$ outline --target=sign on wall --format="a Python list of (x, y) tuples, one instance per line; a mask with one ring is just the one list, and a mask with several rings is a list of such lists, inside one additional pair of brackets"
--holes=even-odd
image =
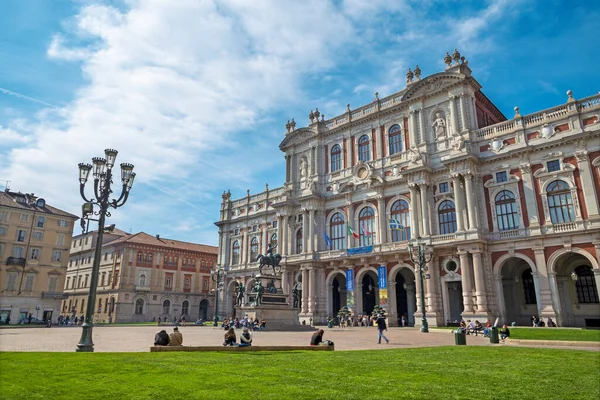
[(347, 269), (349, 270), (346, 270), (346, 281), (347, 301), (346, 305), (350, 311), (354, 308), (354, 281), (353, 272), (355, 272), (351, 269)]

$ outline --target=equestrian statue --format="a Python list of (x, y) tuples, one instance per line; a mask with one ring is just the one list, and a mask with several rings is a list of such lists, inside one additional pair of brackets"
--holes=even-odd
[(256, 261), (260, 260), (259, 269), (259, 274), (262, 274), (262, 266), (271, 266), (273, 269), (273, 274), (275, 275), (281, 272), (281, 268), (280, 264), (279, 264), (282, 258), (280, 254), (273, 254), (273, 250), (277, 247), (277, 244), (273, 245), (272, 243), (269, 243), (267, 249), (267, 255), (258, 254)]

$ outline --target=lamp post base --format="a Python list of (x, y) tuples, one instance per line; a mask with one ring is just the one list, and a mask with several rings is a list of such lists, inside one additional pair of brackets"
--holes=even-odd
[(213, 326), (216, 327), (218, 326), (218, 318), (216, 315), (213, 319)]
[(422, 319), (422, 323), (421, 327), (420, 332), (424, 333), (428, 333), (429, 332), (428, 327), (428, 323), (426, 319)]
[(82, 326), (82, 335), (79, 342), (77, 346), (76, 352), (94, 352), (94, 344), (92, 340), (92, 336), (93, 324), (84, 323)]

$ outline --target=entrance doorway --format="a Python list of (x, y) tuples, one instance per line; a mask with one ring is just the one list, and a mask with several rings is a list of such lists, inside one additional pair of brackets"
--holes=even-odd
[(208, 310), (209, 304), (208, 300), (204, 299), (200, 302), (199, 309), (199, 318), (203, 320), (204, 321), (208, 320)]
[(449, 310), (449, 322), (454, 323), (459, 323), (462, 317), (461, 317), (464, 310), (462, 290), (462, 285), (461, 281), (452, 281), (447, 283), (448, 298)]
[(371, 273), (367, 273), (362, 280), (362, 297), (363, 301), (362, 303), (363, 307), (362, 314), (371, 314), (376, 304), (376, 283), (375, 279), (371, 275)]

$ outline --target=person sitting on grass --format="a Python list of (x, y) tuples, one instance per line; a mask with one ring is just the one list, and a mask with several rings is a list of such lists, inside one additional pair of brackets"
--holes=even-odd
[(178, 327), (174, 327), (173, 332), (170, 334), (169, 339), (169, 345), (172, 346), (181, 346), (183, 341), (183, 337), (181, 333), (179, 332)]
[(233, 327), (232, 327), (225, 333), (224, 337), (224, 341), (223, 346), (236, 346), (236, 338), (235, 331)]
[(503, 325), (502, 329), (500, 331), (500, 339), (501, 339), (503, 343), (507, 337), (508, 338), (510, 335), (510, 331), (507, 326), (508, 325)]
[(244, 329), (243, 327), (243, 332), (240, 336), (240, 342), (242, 342), (238, 345), (241, 347), (251, 346), (252, 344), (252, 335), (247, 327), (245, 327)]
[(160, 330), (162, 331), (157, 332), (155, 336), (154, 343), (155, 346), (165, 346), (169, 345), (169, 336), (165, 330)]

